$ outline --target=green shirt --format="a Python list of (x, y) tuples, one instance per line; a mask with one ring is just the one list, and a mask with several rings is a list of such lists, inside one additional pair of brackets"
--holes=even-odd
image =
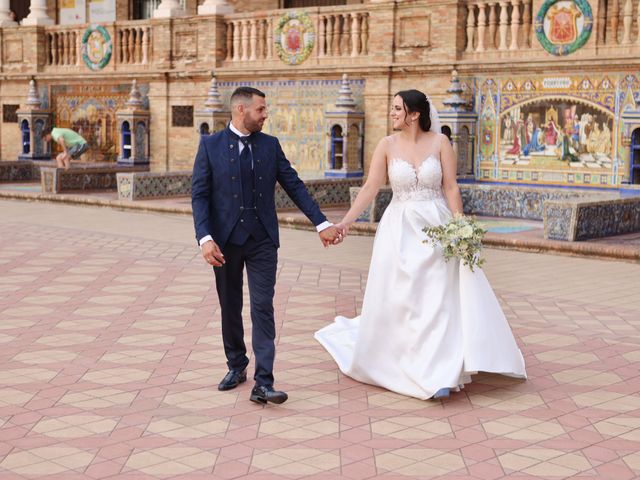
[(61, 139), (62, 137), (67, 148), (73, 147), (73, 146), (86, 143), (85, 139), (76, 132), (70, 129), (64, 128), (53, 128), (51, 134), (52, 139), (56, 142), (59, 142), (60, 137)]

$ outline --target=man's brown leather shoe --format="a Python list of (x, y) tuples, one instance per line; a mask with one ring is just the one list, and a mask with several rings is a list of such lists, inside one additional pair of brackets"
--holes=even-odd
[(235, 370), (229, 370), (229, 371), (218, 385), (218, 390), (223, 391), (232, 389), (236, 387), (241, 383), (245, 382), (247, 378), (246, 369), (241, 371)]

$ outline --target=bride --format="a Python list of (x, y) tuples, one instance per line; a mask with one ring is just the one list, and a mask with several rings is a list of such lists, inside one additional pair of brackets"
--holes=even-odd
[(333, 323), (316, 332), (315, 337), (332, 355), (342, 372), (356, 380), (420, 399), (443, 398), (472, 380), (470, 376), (480, 371), (493, 372), (526, 379), (524, 360), (500, 306), (482, 270), (472, 272), (457, 259), (445, 262), (442, 250), (423, 243), (426, 237), (422, 228), (446, 223), (454, 213), (462, 213), (462, 200), (456, 180), (456, 160), (454, 152), (445, 135), (441, 134), (437, 112), (425, 94), (414, 89), (396, 93), (390, 114), (396, 134), (381, 139), (374, 152), (367, 180), (350, 209), (337, 227), (346, 235), (349, 227), (372, 201), (388, 176), (393, 192), (393, 198), (380, 221), (376, 234), (361, 315), (353, 319), (338, 316)]

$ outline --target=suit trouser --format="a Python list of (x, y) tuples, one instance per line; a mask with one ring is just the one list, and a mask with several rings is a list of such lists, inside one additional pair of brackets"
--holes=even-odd
[(224, 249), (225, 264), (221, 267), (214, 268), (217, 290), (221, 308), (223, 343), (229, 369), (242, 370), (249, 364), (244, 338), (244, 331), (242, 318), (243, 300), (243, 270), (246, 265), (249, 290), (252, 327), (252, 344), (256, 366), (254, 378), (257, 385), (272, 385), (274, 381), (273, 370), (275, 351), (275, 327), (273, 303), (277, 265), (277, 248), (269, 237), (259, 240), (250, 237), (243, 245), (227, 244)]

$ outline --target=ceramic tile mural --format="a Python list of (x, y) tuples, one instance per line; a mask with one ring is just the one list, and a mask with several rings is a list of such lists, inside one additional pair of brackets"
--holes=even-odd
[(522, 76), (476, 79), (479, 120), (478, 157), (476, 175), (477, 179), (519, 183), (542, 184), (589, 185), (615, 187), (627, 179), (629, 167), (629, 153), (623, 137), (630, 135), (629, 126), (624, 130), (624, 111), (637, 111), (637, 80), (635, 76), (621, 73), (593, 75)]
[[(123, 108), (129, 97), (131, 84), (84, 84), (82, 85), (57, 85), (51, 86), (50, 97), (54, 115), (53, 124), (57, 127), (71, 128), (76, 131), (86, 139), (89, 145), (87, 154), (89, 161), (96, 162), (106, 161), (116, 162), (119, 151), (118, 129), (116, 119), (116, 111)], [(147, 101), (146, 93), (149, 85), (139, 85), (143, 98)]]
[[(278, 137), (285, 153), (296, 169), (303, 178), (316, 178), (323, 175), (325, 170), (329, 168), (327, 154), (327, 134), (324, 122), (324, 111), (337, 100), (341, 80), (291, 80), (286, 81), (252, 82), (220, 82), (219, 86), (225, 105), (234, 89), (241, 85), (251, 86), (265, 92), (270, 117), (265, 124), (264, 132)], [(361, 110), (363, 102), (364, 80), (351, 80), (350, 85), (357, 105)]]

